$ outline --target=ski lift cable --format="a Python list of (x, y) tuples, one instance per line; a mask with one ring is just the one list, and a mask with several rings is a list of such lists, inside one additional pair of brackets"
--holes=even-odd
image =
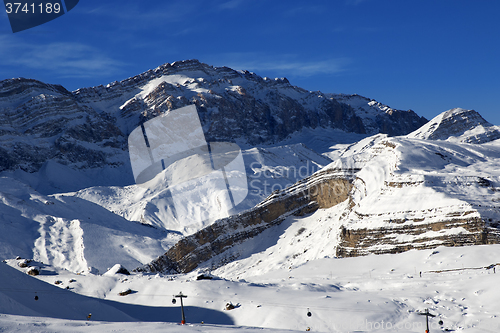
[[(385, 313), (386, 311), (381, 310), (353, 309), (345, 307), (323, 306), (313, 306), (309, 309), (318, 310), (333, 310), (338, 311), (361, 312), (366, 312)], [(280, 307), (285, 308), (293, 308), (300, 309), (304, 308), (304, 305), (295, 305), (280, 303), (263, 301), (259, 301), (246, 299), (236, 298), (238, 301), (270, 306)], [(190, 296), (190, 298), (194, 298), (201, 299), (208, 301), (227, 302), (228, 299), (217, 298), (213, 298), (207, 299), (207, 297), (197, 296)], [(137, 297), (150, 297), (154, 296), (159, 297), (172, 297), (172, 295), (164, 294), (141, 294), (139, 293), (134, 296)]]
[[(11, 292), (24, 293), (28, 294), (33, 293), (45, 295), (50, 295), (65, 294), (72, 291), (71, 290), (61, 289), (61, 291), (43, 290), (14, 289), (6, 288), (1, 288), (0, 292)], [(358, 309), (353, 309), (345, 307), (323, 306), (310, 306), (309, 308), (313, 310), (328, 310), (348, 312), (369, 312), (382, 313), (387, 312), (382, 310)], [(296, 305), (273, 302), (259, 301), (253, 300), (243, 299), (237, 298), (242, 302), (250, 302), (262, 305), (279, 307), (284, 308), (297, 309), (301, 309), (305, 307), (302, 305)], [(172, 297), (172, 295), (166, 294), (141, 294), (139, 293), (133, 296), (138, 297), (154, 297), (152, 296), (161, 297)], [(194, 298), (208, 300), (206, 297), (198, 296), (190, 296), (190, 298)], [(224, 302), (228, 301), (225, 299), (218, 298), (220, 299), (209, 299), (213, 301)], [(77, 294), (83, 296), (88, 296), (83, 294)], [(110, 298), (103, 298), (106, 299)]]

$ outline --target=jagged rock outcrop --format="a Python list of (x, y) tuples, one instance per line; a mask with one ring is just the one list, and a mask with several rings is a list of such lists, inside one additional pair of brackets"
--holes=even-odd
[(426, 119), (422, 117), (418, 117), (413, 110), (406, 110), (408, 111), (394, 109), (386, 105), (371, 99), (355, 94), (350, 95), (342, 94), (331, 94), (330, 96), (339, 102), (350, 105), (362, 119), (366, 131), (371, 134), (380, 133), (384, 133), (390, 136), (406, 135), (402, 133), (406, 133), (412, 132), (415, 127), (419, 128), (427, 123)]
[(192, 235), (185, 237), (177, 243), (163, 255), (145, 266), (136, 269), (136, 271), (147, 272), (178, 273), (184, 273), (192, 271), (200, 264), (205, 262), (244, 241), (257, 236), (265, 230), (282, 222), (286, 217), (291, 215), (300, 216), (311, 213), (319, 209), (330, 208), (348, 199), (348, 195), (352, 187), (352, 180), (348, 177), (341, 177), (326, 171), (317, 173), (285, 190), (274, 193), (254, 208), (234, 216), (220, 220)]
[(348, 212), (340, 232), (340, 240), (335, 253), (339, 257), (357, 256), (369, 254), (397, 253), (413, 249), (434, 248), (438, 246), (458, 246), (500, 243), (500, 207), (497, 203), (500, 183), (497, 177), (490, 174), (498, 167), (498, 148), (445, 143), (424, 142), (420, 140), (398, 138), (389, 140), (381, 139), (363, 153), (349, 157), (344, 163), (355, 163), (360, 170), (354, 185), (357, 190), (353, 192), (353, 209)]

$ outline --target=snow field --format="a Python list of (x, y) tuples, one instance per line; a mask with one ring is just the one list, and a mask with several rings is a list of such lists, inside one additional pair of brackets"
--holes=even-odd
[[(171, 303), (172, 296), (181, 292), (189, 297), (184, 300), (187, 322), (196, 325), (182, 328), (189, 332), (216, 332), (216, 327), (200, 325), (203, 320), (207, 325), (215, 317), (205, 311), (206, 318), (200, 317), (201, 309), (208, 309), (224, 315), (218, 319), (237, 326), (224, 328), (229, 332), (234, 330), (253, 331), (250, 327), (263, 327), (270, 329), (305, 331), (308, 327), (317, 332), (421, 332), (425, 318), (416, 313), (427, 309), (438, 317), (430, 319), (435, 331), (441, 331), (438, 321), (444, 321), (443, 328), (463, 332), (496, 332), (500, 327), (500, 320), (495, 312), (500, 294), (497, 287), (500, 273), (486, 267), (497, 263), (500, 252), (500, 245), (481, 246), (450, 248), (441, 247), (433, 250), (412, 251), (397, 254), (338, 259), (324, 258), (293, 267), (270, 270), (258, 265), (245, 274), (241, 270), (249, 270), (248, 266), (239, 269), (235, 266), (214, 271), (212, 280), (196, 280), (198, 273), (171, 276), (132, 274), (103, 276), (90, 274), (78, 275), (62, 270), (45, 267), (37, 278), (25, 276), (22, 281), (23, 291), (32, 290), (23, 308), (10, 307), (10, 315), (37, 315), (31, 312), (37, 302), (59, 295), (48, 290), (64, 290), (69, 285), (71, 289), (67, 292), (77, 297), (92, 296), (96, 301), (100, 299), (121, 303), (105, 303), (133, 317), (156, 321), (154, 315), (174, 324), (180, 320), (180, 307)], [(68, 326), (83, 330), (89, 325), (97, 331), (113, 327), (134, 331), (134, 325), (101, 322), (63, 321), (52, 318), (25, 318), (0, 316), (0, 327), (11, 327), (14, 322), (29, 326), (39, 322), (45, 327), (55, 327), (55, 331), (63, 331)], [(153, 331), (176, 329), (170, 324), (145, 323)], [(89, 310), (95, 320), (108, 321), (106, 310)], [(14, 295), (18, 286), (7, 291), (3, 288), (0, 295)], [(130, 288), (133, 292), (125, 297), (117, 293)], [(20, 270), (26, 270), (16, 266), (17, 260), (10, 260), (8, 264)], [(228, 302), (236, 306), (235, 310), (224, 310)], [(44, 309), (57, 319), (56, 309)], [(40, 299), (35, 302), (32, 298), (36, 289)], [(131, 310), (122, 304), (139, 306)], [(67, 316), (78, 316), (69, 309)], [(49, 301), (52, 307), (58, 306), (55, 302)], [(57, 287), (54, 281), (63, 281)], [(73, 311), (84, 311), (76, 307)]]

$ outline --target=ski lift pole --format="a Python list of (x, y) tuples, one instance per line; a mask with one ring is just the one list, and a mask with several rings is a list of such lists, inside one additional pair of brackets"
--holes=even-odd
[(181, 306), (181, 316), (182, 314), (181, 320), (181, 324), (185, 325), (184, 324), (186, 323), (184, 311), (183, 304), (183, 298), (187, 298), (187, 295), (183, 295), (181, 291), (179, 294), (174, 296), (176, 298), (180, 298)]
[(429, 333), (429, 325), (428, 318), (431, 317), (436, 317), (436, 316), (430, 313), (429, 312), (427, 308), (424, 313), (419, 313), (419, 315), (425, 315), (426, 317), (426, 329), (425, 333)]

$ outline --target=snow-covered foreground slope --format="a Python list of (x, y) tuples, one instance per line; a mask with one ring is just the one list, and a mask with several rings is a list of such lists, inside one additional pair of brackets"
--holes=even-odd
[(178, 239), (178, 235), (127, 220), (93, 203), (78, 198), (58, 195), (52, 196), (44, 196), (23, 183), (7, 177), (0, 177), (0, 258), (7, 259), (19, 256), (26, 258), (34, 258), (45, 263), (76, 272), (82, 272), (98, 270), (104, 272), (118, 262), (129, 268), (148, 262), (162, 252)]
[[(0, 315), (0, 328), (17, 331), (53, 331), (100, 332), (115, 329), (127, 332), (152, 331), (180, 332), (230, 332), (235, 331), (252, 332), (260, 330), (252, 327), (265, 327), (264, 332), (281, 332), (285, 330), (324, 332), (424, 332), (425, 318), (417, 314), (427, 309), (438, 317), (430, 319), (432, 332), (447, 330), (467, 333), (486, 332), (497, 332), (500, 328), (497, 306), (500, 293), (498, 289), (500, 244), (469, 247), (441, 247), (431, 250), (411, 251), (403, 253), (340, 259), (325, 258), (307, 262), (301, 265), (270, 270), (262, 265), (247, 266), (245, 275), (242, 270), (227, 267), (214, 271), (212, 280), (196, 280), (198, 273), (170, 276), (133, 274), (96, 276), (91, 274), (76, 275), (63, 270), (42, 269), (42, 274), (35, 278), (15, 272), (4, 263), (0, 269), (1, 283), (9, 288), (0, 288), (0, 297), (15, 299), (17, 302), (2, 302), (2, 311), (10, 316)], [(180, 320), (179, 304), (173, 305), (170, 299), (180, 291), (188, 297), (184, 301), (188, 326), (182, 327), (175, 324)], [(127, 320), (164, 321), (168, 323), (121, 324), (113, 323), (112, 311), (121, 312), (133, 318)], [(27, 270), (17, 266), (18, 260), (12, 260), (7, 263), (22, 271)], [(133, 291), (126, 297), (117, 294), (128, 289)], [(234, 310), (224, 310), (228, 302), (236, 306)], [(77, 318), (81, 320), (63, 321), (54, 318)], [(90, 311), (93, 315), (89, 323), (84, 320)], [(218, 326), (213, 326), (213, 318), (219, 318)], [(14, 286), (11, 277), (17, 278), (18, 284)], [(219, 326), (225, 323), (231, 323), (238, 326)], [(74, 306), (65, 307), (67, 301)]]
[[(188, 225), (170, 212), (171, 198), (160, 173), (154, 186), (97, 186), (70, 193), (40, 194), (61, 189), (74, 179), (77, 187), (104, 179), (112, 167), (95, 174), (92, 168), (80, 172), (48, 160), (36, 175), (20, 171), (6, 172), (0, 178), (0, 259), (8, 259), (7, 264), (25, 273), (28, 268), (18, 267), (23, 263), (40, 267), (41, 275), (33, 279), (0, 263), (0, 313), (0, 330), (37, 331), (41, 327), (56, 331), (178, 331), (179, 309), (171, 304), (171, 297), (181, 291), (189, 296), (186, 300), (188, 321), (195, 325), (180, 328), (189, 332), (256, 331), (255, 326), (271, 329), (332, 332), (422, 332), (423, 317), (416, 313), (428, 308), (444, 322), (444, 329), (468, 332), (497, 332), (500, 327), (494, 310), (498, 299), (496, 266), (500, 252), (499, 245), (457, 246), (500, 243), (500, 143), (483, 124), (467, 128), (475, 114), (453, 110), (435, 118), (435, 125), (421, 128), (420, 134), (390, 138), (384, 134), (366, 137), (362, 134), (347, 134), (337, 129), (304, 129), (282, 141), (288, 145), (243, 150), (250, 195), (234, 212), (239, 214), (211, 224)], [(188, 261), (188, 274), (167, 275), (138, 273), (126, 276), (105, 271), (118, 262), (130, 269), (145, 265), (166, 251), (173, 251), (172, 259)], [(376, 124), (378, 113), (393, 111), (375, 103), (367, 108), (365, 99), (358, 96), (342, 96), (359, 112), (365, 111), (364, 124)], [(183, 234), (190, 234), (204, 249), (184, 247), (187, 255), (174, 252)], [(313, 190), (333, 185), (347, 189), (340, 200), (335, 190), (323, 197)], [(195, 280), (199, 273), (213, 273), (214, 280)], [(190, 205), (208, 202), (211, 192), (196, 202), (185, 202)], [(210, 231), (218, 231), (213, 241), (207, 241)], [(228, 301), (237, 307), (232, 310), (223, 310)], [(323, 155), (314, 152), (298, 142), (305, 142)], [(140, 321), (148, 324), (124, 324), (120, 321)], [(13, 260), (18, 255), (35, 261)], [(290, 187), (294, 182), (315, 173), (311, 177)], [(297, 195), (306, 184), (308, 193)], [(242, 216), (248, 217), (246, 226), (241, 224)], [(93, 314), (90, 322), (84, 321), (89, 312)], [(190, 169), (175, 170), (187, 174)], [(127, 296), (117, 295), (129, 289)], [(211, 256), (197, 255), (203, 251)]]
[[(193, 233), (214, 221), (204, 221), (205, 225), (190, 225), (180, 216), (172, 216), (172, 198), (164, 181), (148, 188), (136, 185), (122, 187), (114, 186), (91, 187), (77, 192), (49, 195), (43, 195), (22, 181), (35, 175), (17, 172), (18, 180), (7, 174), (0, 178), (0, 259), (9, 259), (18, 256), (36, 259), (55, 266), (77, 272), (98, 269), (101, 273), (118, 262), (130, 269), (147, 263), (162, 254), (183, 236), (180, 232)], [(283, 189), (329, 164), (331, 160), (314, 152), (301, 144), (287, 146), (249, 149), (243, 152), (248, 181), (249, 196), (236, 208), (240, 211), (254, 206), (273, 191)], [(27, 182), (34, 186), (39, 182), (66, 181), (77, 180), (86, 173), (79, 173), (54, 163), (50, 170)], [(204, 204), (202, 200), (185, 201), (186, 207)], [(227, 212), (221, 212), (221, 217), (227, 217)]]

